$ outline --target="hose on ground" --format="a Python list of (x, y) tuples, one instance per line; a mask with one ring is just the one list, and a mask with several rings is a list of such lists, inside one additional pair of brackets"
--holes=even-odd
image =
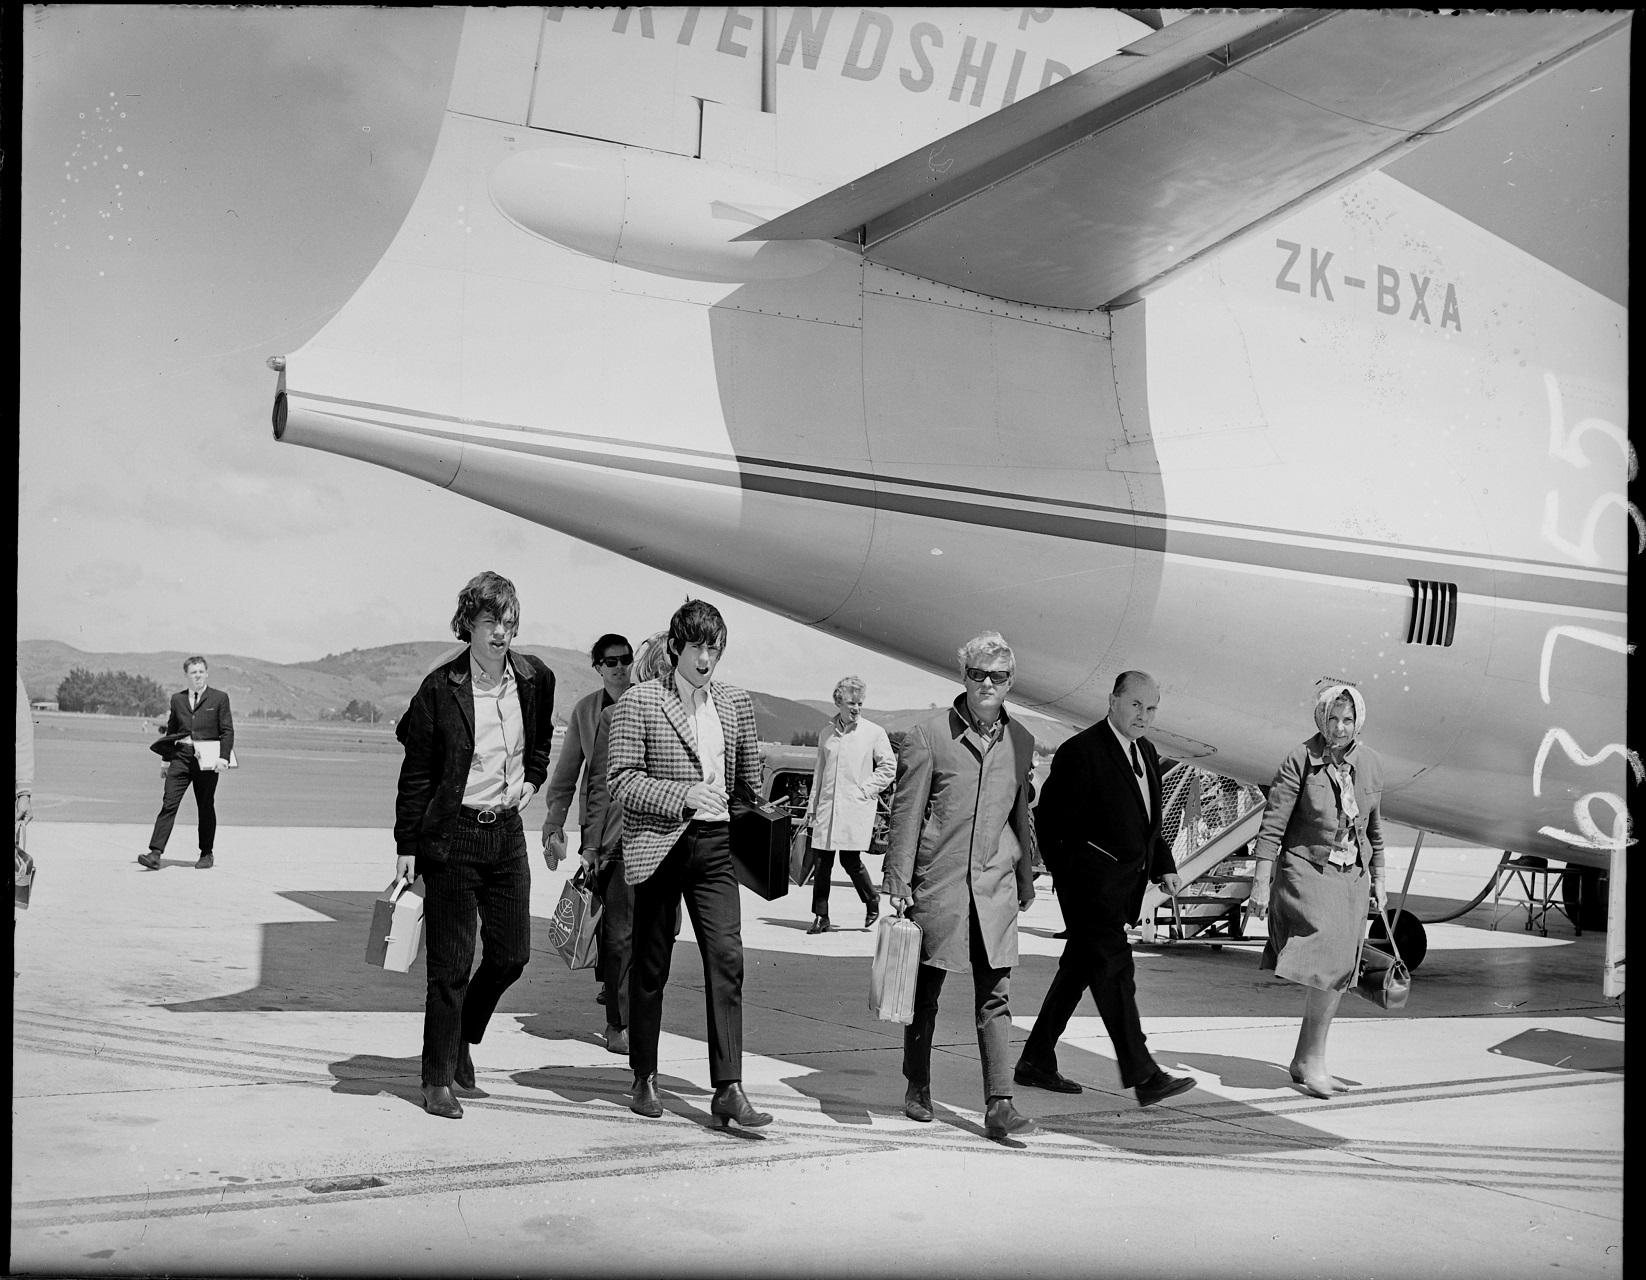
[(1478, 895), (1467, 904), (1445, 915), (1419, 921), (1426, 925), (1446, 922), (1459, 918), (1480, 905), (1495, 888), (1500, 877), (1514, 856), (1511, 852), (1505, 851), (1502, 858)]

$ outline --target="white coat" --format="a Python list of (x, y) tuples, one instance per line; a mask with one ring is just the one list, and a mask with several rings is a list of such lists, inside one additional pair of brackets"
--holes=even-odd
[(812, 847), (829, 850), (867, 851), (873, 832), (877, 798), (896, 778), (896, 760), (887, 735), (881, 727), (860, 717), (851, 731), (841, 734), (832, 718), (820, 735), (808, 811)]

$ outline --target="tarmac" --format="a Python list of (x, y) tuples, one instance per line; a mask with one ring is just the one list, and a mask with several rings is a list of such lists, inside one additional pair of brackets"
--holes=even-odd
[[(1123, 1089), (1095, 1008), (1084, 1004), (1060, 1050), (1060, 1067), (1087, 1087), (1078, 1097), (1019, 1088), (1018, 1102), (1044, 1129), (1021, 1142), (987, 1140), (967, 982), (946, 989), (934, 1057), (935, 1124), (902, 1117), (901, 1030), (868, 1011), (869, 934), (844, 879), (831, 890), (836, 932), (808, 937), (809, 888), (770, 903), (744, 892), (746, 1090), (776, 1121), (753, 1133), (712, 1126), (697, 956), (688, 925), (676, 950), (661, 1051), (665, 1117), (646, 1121), (627, 1110), (627, 1062), (604, 1051), (592, 973), (568, 971), (547, 940), (547, 922), (570, 864), (550, 874), (534, 856), (534, 957), (474, 1053), (479, 1085), (459, 1123), (427, 1116), (417, 1100), (424, 966), (388, 974), (362, 961), (371, 900), (389, 880), (394, 846), (386, 826), (222, 826), (213, 871), (193, 869), (194, 829), (180, 822), (160, 873), (138, 868), (148, 823), (56, 821), (45, 793), (29, 842), (40, 870), (31, 908), (18, 914), (14, 968), (11, 1270), (18, 1274), (1124, 1276), (1614, 1276), (1622, 1270), (1623, 1007), (1601, 996), (1602, 933), (1578, 935), (1562, 916), (1542, 938), (1511, 912), (1492, 931), (1489, 906), (1429, 930), (1430, 950), (1399, 1013), (1347, 998), (1331, 1038), (1332, 1069), (1355, 1087), (1331, 1102), (1301, 1095), (1286, 1073), (1302, 1001), (1297, 989), (1261, 973), (1249, 948), (1138, 947), (1139, 1002), (1155, 1057), (1198, 1087), (1146, 1111)], [(1046, 881), (1021, 923), (1022, 960), (1013, 977), (1014, 1040), (1025, 1037), (1060, 953), (1058, 909)], [(1425, 849), (1410, 905), (1426, 918), (1471, 897), (1483, 879), (1449, 866), (1469, 852)]]

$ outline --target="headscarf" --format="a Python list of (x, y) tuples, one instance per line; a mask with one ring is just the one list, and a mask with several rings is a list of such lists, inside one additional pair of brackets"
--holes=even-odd
[(1353, 704), (1355, 713), (1355, 731), (1353, 740), (1357, 741), (1363, 732), (1366, 715), (1366, 701), (1358, 688), (1351, 684), (1338, 683), (1325, 686), (1318, 695), (1314, 710), (1314, 721), (1323, 738), (1327, 736), (1327, 723), (1331, 709), (1342, 697), (1347, 696)]

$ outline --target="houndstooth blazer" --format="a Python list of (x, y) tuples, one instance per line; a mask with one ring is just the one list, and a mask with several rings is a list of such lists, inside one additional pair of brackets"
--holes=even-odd
[[(608, 784), (611, 794), (621, 802), (624, 815), (623, 854), (625, 880), (632, 885), (646, 880), (662, 862), (686, 828), (685, 798), (690, 786), (703, 778), (693, 731), (672, 674), (632, 686), (613, 706), (608, 753)], [(761, 762), (752, 700), (746, 690), (711, 681), (710, 690), (722, 727), (725, 744), (724, 777), (728, 797), (743, 787), (757, 793), (761, 782)]]

